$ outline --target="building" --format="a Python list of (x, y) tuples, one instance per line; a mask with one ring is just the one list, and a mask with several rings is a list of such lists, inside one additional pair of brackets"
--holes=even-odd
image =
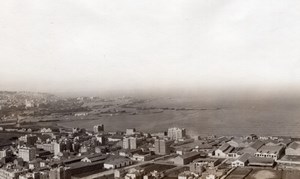
[(104, 125), (102, 124), (100, 125), (95, 125), (93, 128), (94, 133), (99, 133), (104, 131)]
[(273, 167), (275, 163), (273, 159), (271, 158), (254, 157), (253, 157), (251, 157), (247, 160), (249, 161), (248, 165), (250, 166), (263, 167)]
[(131, 159), (135, 161), (148, 161), (152, 159), (152, 156), (150, 152), (146, 153), (136, 153), (132, 155)]
[(247, 153), (253, 155), (257, 152), (259, 148), (261, 148), (264, 144), (265, 143), (259, 140), (256, 140), (256, 141), (252, 143), (247, 147), (242, 150), (243, 153)]
[(199, 166), (211, 167), (215, 167), (221, 163), (222, 161), (222, 159), (216, 158), (201, 158), (194, 160), (192, 165)]
[(275, 160), (279, 159), (283, 153), (284, 149), (283, 146), (262, 146), (255, 154), (256, 157), (271, 158)]
[(105, 143), (105, 139), (104, 135), (96, 135), (96, 139), (99, 143), (104, 144)]
[(126, 133), (127, 137), (129, 135), (134, 135), (136, 133), (136, 129), (134, 128), (128, 128), (130, 129), (126, 129)]
[(291, 156), (300, 156), (300, 142), (296, 141), (292, 142), (285, 150), (285, 154)]
[(178, 156), (174, 159), (174, 163), (177, 165), (185, 165), (190, 163), (194, 160), (201, 157), (201, 153), (197, 152), (192, 152), (182, 155)]
[(168, 131), (168, 137), (172, 140), (178, 140), (186, 137), (186, 130), (183, 128), (178, 128), (174, 127), (176, 128), (169, 128)]
[(218, 148), (215, 152), (215, 156), (221, 158), (226, 158), (228, 157), (228, 153), (229, 155), (234, 149), (234, 147), (233, 147), (227, 143), (224, 143), (223, 145)]
[(115, 169), (125, 167), (133, 164), (133, 161), (130, 160), (122, 157), (123, 158), (117, 158), (109, 160), (104, 163), (104, 168), (107, 169)]
[(39, 175), (39, 173), (37, 172), (31, 172), (29, 173), (24, 174), (20, 175), (19, 174), (19, 179), (36, 179), (40, 178)]
[(232, 167), (243, 167), (247, 165), (248, 163), (248, 159), (249, 159), (251, 155), (247, 153), (246, 153), (242, 155), (234, 161), (232, 163)]
[(142, 176), (146, 173), (141, 169), (132, 168), (130, 169), (129, 170), (127, 174), (126, 173), (124, 179), (140, 179), (144, 177)]
[(124, 178), (126, 174), (126, 171), (122, 169), (116, 169), (118, 170), (114, 170), (114, 178)]
[(49, 179), (67, 179), (71, 178), (69, 169), (68, 167), (64, 167), (60, 166), (61, 167), (54, 168), (49, 171)]
[(35, 135), (29, 134), (31, 135), (26, 135), (19, 137), (19, 141), (21, 141), (25, 143), (29, 146), (33, 146), (36, 142), (38, 138), (36, 135)]
[(181, 172), (178, 176), (178, 179), (196, 179), (200, 178), (201, 175), (198, 174), (193, 172), (187, 171), (183, 171), (185, 172)]
[(53, 144), (54, 152), (55, 157), (56, 156), (63, 151), (62, 143), (58, 142), (54, 142)]
[(46, 143), (44, 144), (36, 144), (36, 148), (45, 150), (46, 151), (50, 151), (48, 152), (54, 153), (54, 143)]
[(107, 157), (106, 155), (98, 154), (92, 154), (92, 155), (85, 157), (82, 159), (81, 160), (82, 162), (93, 163), (103, 161), (108, 158)]
[(124, 137), (123, 140), (123, 148), (126, 149), (137, 149), (137, 138), (135, 137)]
[(205, 165), (201, 165), (203, 164), (196, 162), (194, 162), (189, 165), (190, 166), (189, 170), (192, 172), (200, 174), (202, 174), (202, 173), (205, 169)]
[(4, 148), (0, 150), (0, 159), (5, 158), (3, 157), (10, 156), (11, 155), (11, 151), (7, 148)]
[(11, 168), (6, 168), (2, 167), (4, 168), (0, 168), (0, 179), (19, 179), (19, 176), (26, 173), (28, 171), (24, 170)]
[(21, 158), (25, 161), (28, 162), (36, 159), (36, 149), (34, 148), (24, 147), (19, 149), (19, 154), (18, 154), (20, 158)]
[(51, 128), (43, 128), (39, 131), (43, 134), (46, 133), (52, 133), (53, 132)]
[(166, 155), (170, 153), (170, 147), (171, 141), (168, 141), (164, 139), (156, 139), (154, 144), (155, 146), (155, 154), (160, 155)]

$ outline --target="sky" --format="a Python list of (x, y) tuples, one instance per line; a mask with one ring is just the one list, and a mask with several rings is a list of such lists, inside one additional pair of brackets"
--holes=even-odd
[(12, 0), (8, 1), (0, 1), (0, 90), (36, 91), (51, 92), (69, 92), (146, 91), (167, 91), (171, 89), (185, 90), (206, 89), (229, 89), (250, 88), (257, 89), (298, 88), (300, 81), (300, 1), (296, 0), (253, 0), (249, 1), (237, 0), (121, 0)]

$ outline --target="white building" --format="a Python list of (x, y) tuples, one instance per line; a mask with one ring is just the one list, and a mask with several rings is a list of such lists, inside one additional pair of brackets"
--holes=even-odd
[(39, 131), (42, 133), (52, 133), (53, 132), (51, 128), (43, 128)]
[(234, 147), (233, 147), (227, 143), (225, 143), (215, 151), (215, 157), (223, 158), (227, 158), (228, 157), (228, 153), (229, 155), (234, 149)]
[(263, 147), (259, 148), (258, 152), (255, 153), (255, 156), (257, 157), (270, 158), (274, 158), (272, 159), (276, 160), (281, 157), (282, 154), (284, 150), (283, 146), (261, 146)]
[(232, 167), (243, 167), (247, 165), (248, 162), (248, 158), (249, 159), (251, 155), (247, 153), (244, 154), (239, 157), (239, 158), (232, 162)]
[(175, 128), (169, 128), (168, 131), (168, 137), (172, 140), (178, 140), (186, 137), (186, 130), (183, 128), (179, 128), (173, 127)]
[(125, 158), (115, 158), (117, 159), (110, 160), (104, 163), (104, 168), (107, 169), (115, 169), (125, 167), (130, 165), (134, 162), (130, 160)]
[(147, 153), (143, 154), (135, 153), (137, 154), (133, 154), (133, 156), (131, 158), (132, 160), (137, 161), (149, 161), (152, 157), (151, 153)]
[(137, 138), (135, 137), (124, 137), (123, 140), (123, 148), (126, 149), (137, 149)]
[(0, 159), (4, 158), (4, 157), (8, 156), (9, 152), (9, 150), (7, 149), (1, 149), (0, 152)]
[(36, 159), (36, 149), (34, 148), (23, 147), (19, 149), (19, 154), (18, 154), (20, 158), (21, 158), (25, 161), (28, 162)]
[(136, 129), (134, 128), (128, 128), (130, 129), (126, 129), (126, 135), (134, 135), (136, 133)]
[(59, 142), (54, 142), (53, 144), (54, 152), (55, 157), (56, 156), (62, 152), (62, 144)]
[(104, 131), (104, 125), (102, 124), (100, 125), (95, 125), (93, 128), (94, 133), (99, 133)]

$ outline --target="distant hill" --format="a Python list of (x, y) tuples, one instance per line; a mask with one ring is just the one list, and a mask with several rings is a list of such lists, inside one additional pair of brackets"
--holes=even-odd
[(46, 93), (36, 92), (18, 91), (0, 91), (0, 100), (12, 100), (10, 99), (19, 100), (56, 100), (60, 98), (61, 97), (56, 96), (52, 94)]

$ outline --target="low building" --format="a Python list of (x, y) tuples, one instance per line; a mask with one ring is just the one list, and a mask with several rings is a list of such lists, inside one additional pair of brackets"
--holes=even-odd
[(247, 153), (253, 155), (257, 152), (259, 148), (261, 148), (264, 144), (265, 143), (259, 140), (256, 140), (256, 141), (252, 143), (247, 147), (242, 150), (243, 153)]
[(152, 159), (152, 156), (150, 152), (146, 153), (137, 153), (133, 154), (133, 156), (131, 158), (132, 160), (137, 161), (148, 161)]
[(300, 143), (299, 141), (295, 141), (291, 143), (285, 150), (285, 154), (287, 155), (296, 156), (300, 156)]
[(222, 161), (222, 159), (216, 158), (201, 158), (194, 160), (192, 164), (200, 166), (211, 167), (215, 167), (221, 163)]
[(185, 171), (183, 172), (178, 175), (178, 179), (198, 179), (201, 175), (198, 174), (193, 172), (187, 171)]
[(133, 161), (129, 160), (130, 159), (123, 158), (119, 157), (121, 158), (117, 158), (109, 160), (104, 163), (104, 168), (107, 169), (115, 169), (125, 167), (133, 164)]
[(232, 167), (243, 167), (247, 165), (248, 163), (248, 159), (250, 158), (250, 154), (246, 153), (242, 155), (239, 157), (239, 158), (232, 162)]
[(51, 128), (43, 128), (39, 131), (42, 133), (52, 133), (53, 132)]
[(254, 157), (250, 157), (248, 160), (249, 163), (247, 164), (250, 166), (254, 166), (258, 167), (256, 166), (263, 167), (273, 167), (275, 163), (273, 159), (272, 158), (268, 158)]
[(286, 155), (284, 156), (280, 159), (276, 161), (277, 163), (287, 165), (300, 165), (300, 156), (296, 155)]
[(233, 147), (227, 143), (225, 143), (215, 151), (215, 157), (223, 158), (227, 158), (229, 153), (231, 153), (234, 149), (234, 147)]
[(54, 153), (54, 143), (47, 143), (43, 144), (36, 144), (36, 148), (39, 149), (44, 149), (42, 150), (48, 151), (52, 153)]
[(143, 177), (144, 173), (144, 172), (143, 170), (139, 170), (134, 168), (131, 169), (130, 168), (127, 174), (126, 174), (124, 178), (127, 179), (141, 179)]
[(126, 174), (126, 171), (122, 169), (117, 169), (119, 170), (114, 170), (114, 178), (124, 178)]
[(97, 154), (92, 154), (94, 155), (87, 156), (80, 160), (83, 162), (93, 163), (101, 161), (105, 161), (103, 160), (107, 159), (107, 155)]
[(201, 156), (206, 157), (202, 155), (204, 154), (197, 152), (189, 152), (191, 153), (187, 153), (183, 155), (178, 156), (174, 159), (174, 163), (177, 165), (185, 165), (190, 163), (196, 159), (201, 157), (203, 157)]
[(255, 154), (256, 157), (271, 158), (275, 160), (279, 159), (283, 153), (284, 149), (283, 146), (262, 146)]

